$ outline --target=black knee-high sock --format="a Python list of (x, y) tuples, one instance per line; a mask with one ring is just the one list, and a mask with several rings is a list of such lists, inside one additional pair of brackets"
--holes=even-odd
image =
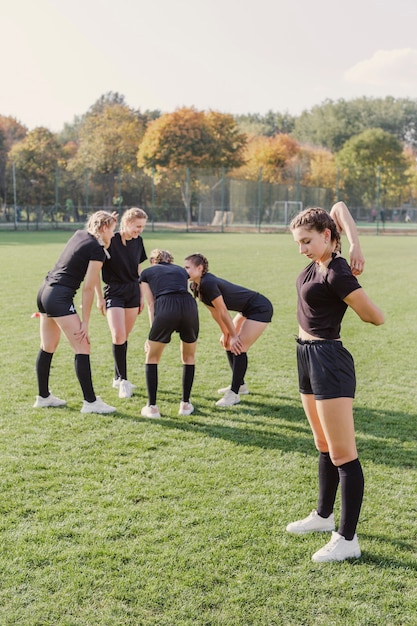
[(239, 355), (234, 355), (233, 366), (233, 371), (231, 389), (234, 393), (239, 393), (239, 389), (241, 384), (244, 379), (248, 365), (248, 360), (247, 353), (242, 353)]
[(189, 401), (195, 373), (195, 364), (183, 364), (182, 377), (182, 400), (188, 403)]
[(146, 364), (145, 367), (146, 382), (148, 395), (148, 405), (156, 405), (156, 401), (158, 384), (158, 364)]
[(328, 452), (324, 453), (320, 452), (318, 467), (319, 491), (317, 511), (321, 517), (328, 518), (333, 511), (335, 499), (340, 478), (338, 469), (332, 462)]
[(112, 344), (112, 350), (114, 359), (115, 369), (115, 379), (121, 378), (119, 379), (127, 380), (127, 341), (123, 344)]
[(36, 369), (38, 384), (38, 390), (39, 396), (45, 398), (50, 395), (49, 388), (49, 380), (51, 364), (53, 354), (40, 349), (37, 356), (36, 363)]
[(79, 382), (82, 389), (84, 399), (88, 402), (94, 402), (96, 398), (93, 387), (91, 371), (90, 360), (90, 356), (87, 354), (76, 354), (74, 363), (75, 365), (75, 371)]
[(338, 533), (348, 540), (352, 540), (355, 533), (363, 499), (364, 487), (364, 477), (361, 465), (359, 459), (341, 465), (338, 469), (340, 477), (341, 493), (341, 518)]
[[(234, 355), (231, 351), (226, 351), (227, 358), (231, 369), (233, 373)], [(244, 380), (243, 378), (240, 384), (242, 385), (244, 384)]]

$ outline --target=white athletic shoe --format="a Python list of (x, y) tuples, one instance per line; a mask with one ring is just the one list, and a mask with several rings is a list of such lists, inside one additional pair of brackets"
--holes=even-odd
[(36, 396), (35, 404), (33, 404), (33, 408), (59, 407), (66, 405), (66, 401), (59, 398), (55, 396), (50, 392), (49, 396), (46, 399), (40, 396)]
[(180, 401), (180, 405), (178, 415), (182, 415), (185, 416), (189, 415), (193, 413), (194, 409), (193, 405), (189, 402)]
[(325, 546), (315, 553), (312, 557), (312, 562), (322, 562), (341, 561), (352, 558), (358, 558), (361, 556), (361, 552), (357, 536), (355, 533), (353, 540), (347, 540), (337, 532), (332, 532), (332, 538)]
[[(113, 379), (112, 383), (112, 387), (118, 389), (122, 380), (121, 378), (116, 378), (118, 379)], [(130, 384), (133, 390), (134, 389), (137, 388), (135, 387), (137, 386), (131, 383)]]
[(116, 411), (116, 407), (107, 404), (97, 395), (95, 402), (88, 402), (84, 400), (82, 407), (80, 411), (82, 413), (91, 413), (106, 414), (111, 413)]
[(120, 381), (119, 388), (119, 398), (129, 398), (132, 396), (135, 386), (127, 380), (122, 380)]
[(160, 415), (159, 410), (157, 405), (148, 405), (148, 404), (141, 409), (141, 414), (143, 417), (152, 418), (160, 418)]
[(230, 389), (225, 393), (225, 394), (223, 398), (222, 398), (216, 402), (216, 406), (223, 407), (232, 406), (239, 403), (240, 401), (240, 395), (235, 393)]
[[(249, 394), (249, 390), (247, 384), (245, 383), (241, 385), (239, 389), (239, 395), (247, 395)], [(218, 389), (218, 393), (222, 395), (223, 395), (232, 388), (230, 384), (228, 387)]]
[(333, 512), (328, 518), (324, 518), (319, 515), (316, 510), (314, 510), (305, 518), (288, 524), (286, 528), (287, 532), (298, 534), (304, 534), (312, 532), (327, 532), (334, 531), (335, 527), (334, 516)]

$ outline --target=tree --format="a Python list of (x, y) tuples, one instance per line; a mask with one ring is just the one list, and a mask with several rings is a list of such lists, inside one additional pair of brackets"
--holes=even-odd
[(329, 99), (320, 104), (315, 106), (309, 111), (305, 111), (296, 119), (293, 135), (299, 142), (325, 147), (332, 151), (340, 150), (345, 142), (352, 137), (368, 129), (379, 128), (394, 135), (401, 141), (413, 147), (417, 147), (417, 100), (405, 99), (397, 99), (389, 96), (383, 99), (362, 97), (348, 101), (341, 99), (336, 102)]
[(259, 178), (261, 167), (262, 169), (262, 179), (266, 182), (278, 184), (285, 182), (289, 175), (293, 177), (295, 167), (300, 150), (298, 143), (288, 135), (283, 134), (272, 137), (258, 136), (251, 139), (248, 143), (245, 155), (246, 163), (238, 169), (233, 170), (232, 175), (238, 178), (255, 181)]
[(65, 166), (64, 154), (55, 134), (43, 127), (38, 127), (28, 133), (24, 139), (12, 147), (9, 157), (10, 165), (14, 164), (16, 168), (17, 191), (19, 204), (23, 204), (43, 206), (49, 205), (52, 219), (56, 209), (55, 204), (55, 185), (57, 168)]
[(0, 202), (7, 203), (9, 194), (11, 200), (12, 194), (8, 188), (7, 167), (8, 155), (12, 147), (26, 136), (27, 132), (27, 128), (24, 126), (13, 117), (3, 116), (0, 115)]
[[(69, 164), (69, 169), (81, 178), (85, 178), (85, 174), (88, 170), (96, 182), (101, 182), (103, 191), (103, 204), (109, 208), (115, 198), (117, 204), (121, 204), (120, 199), (120, 183), (122, 175), (130, 173), (136, 168), (136, 156), (139, 143), (143, 136), (144, 130), (144, 125), (135, 112), (122, 102), (110, 103), (102, 101), (93, 106), (83, 120), (79, 129), (79, 145), (77, 153)], [(116, 184), (118, 197), (115, 195)]]
[(409, 167), (409, 162), (404, 155), (403, 146), (397, 138), (389, 133), (377, 128), (367, 130), (348, 140), (336, 156), (337, 163), (341, 169), (343, 186), (349, 202), (354, 205), (364, 204), (369, 207), (375, 206), (379, 197), (387, 208), (397, 206), (403, 201), (403, 188), (407, 186), (409, 179), (407, 171)]
[(271, 137), (277, 134), (290, 134), (293, 132), (296, 118), (287, 112), (283, 113), (270, 111), (269, 111), (264, 115), (256, 113), (254, 114), (246, 114), (236, 115), (235, 119), (241, 131), (251, 136), (265, 135), (263, 136)]
[(314, 148), (303, 146), (301, 150), (300, 160), (302, 164), (301, 169), (301, 183), (306, 186), (330, 189), (335, 189), (337, 185), (337, 167), (334, 154), (331, 151), (324, 148)]
[(187, 170), (194, 168), (204, 168), (212, 170), (228, 169), (240, 166), (243, 162), (243, 150), (246, 144), (246, 135), (240, 133), (234, 118), (230, 115), (212, 111), (206, 112), (184, 107), (179, 109), (172, 113), (165, 114), (149, 124), (139, 148), (137, 158), (138, 167), (143, 167), (148, 174), (156, 174), (156, 183), (160, 178), (161, 174), (170, 170), (177, 172), (183, 200), (187, 213), (187, 221), (191, 222), (191, 185), (193, 181), (191, 177), (187, 178)]

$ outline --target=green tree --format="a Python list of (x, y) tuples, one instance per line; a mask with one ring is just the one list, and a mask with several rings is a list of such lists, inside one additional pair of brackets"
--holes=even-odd
[(161, 174), (170, 170), (177, 173), (183, 202), (187, 212), (187, 221), (191, 222), (192, 185), (196, 183), (196, 179), (186, 173), (195, 168), (214, 170), (229, 169), (240, 166), (244, 160), (243, 150), (246, 144), (246, 135), (240, 132), (234, 118), (230, 115), (211, 111), (206, 112), (184, 107), (172, 113), (165, 114), (149, 124), (137, 155), (138, 166), (143, 167), (148, 174), (154, 175), (157, 183), (161, 178)]
[[(13, 117), (0, 115), (0, 202), (7, 203), (12, 203), (13, 195), (11, 180), (7, 175), (7, 166), (9, 153), (12, 147), (26, 136), (28, 129), (24, 126)], [(6, 211), (6, 220), (9, 217)]]
[(413, 147), (417, 147), (417, 100), (405, 99), (396, 99), (390, 96), (383, 99), (361, 97), (348, 101), (341, 99), (335, 102), (329, 99), (320, 104), (315, 106), (309, 111), (305, 111), (296, 119), (293, 135), (299, 142), (325, 147), (333, 151), (338, 151), (348, 139), (368, 129), (379, 128), (394, 135), (401, 141)]
[(105, 101), (100, 101), (90, 109), (80, 125), (78, 139), (78, 149), (76, 154), (69, 164), (69, 170), (83, 180), (88, 170), (95, 182), (101, 184), (103, 195), (103, 202), (104, 206), (110, 207), (117, 195), (116, 204), (119, 204), (121, 193), (121, 181), (124, 174), (130, 174), (136, 167), (136, 156), (139, 144), (144, 134), (144, 126), (143, 122), (134, 111), (122, 102), (109, 103)]
[(246, 114), (236, 115), (235, 119), (241, 131), (251, 136), (265, 135), (263, 136), (271, 137), (277, 134), (290, 134), (293, 132), (296, 118), (287, 112), (283, 113), (270, 111), (269, 111), (264, 115), (256, 113), (254, 114)]
[(55, 134), (43, 127), (38, 127), (28, 133), (24, 139), (13, 146), (10, 152), (9, 165), (15, 164), (16, 174), (18, 203), (23, 204), (47, 207), (52, 219), (56, 211), (55, 202), (55, 191), (56, 173), (59, 168), (65, 166), (65, 160), (62, 148)]
[(403, 200), (403, 190), (409, 182), (409, 162), (405, 156), (402, 143), (392, 134), (377, 128), (367, 130), (348, 140), (336, 156), (336, 160), (341, 172), (343, 185), (349, 204), (356, 205), (375, 206), (378, 195), (386, 208), (398, 206)]

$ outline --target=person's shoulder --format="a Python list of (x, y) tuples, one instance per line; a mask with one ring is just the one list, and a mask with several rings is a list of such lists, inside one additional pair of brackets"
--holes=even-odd
[(331, 261), (329, 265), (329, 271), (330, 269), (336, 272), (345, 272), (347, 269), (351, 274), (351, 270), (349, 265), (346, 259), (338, 253), (334, 253)]

